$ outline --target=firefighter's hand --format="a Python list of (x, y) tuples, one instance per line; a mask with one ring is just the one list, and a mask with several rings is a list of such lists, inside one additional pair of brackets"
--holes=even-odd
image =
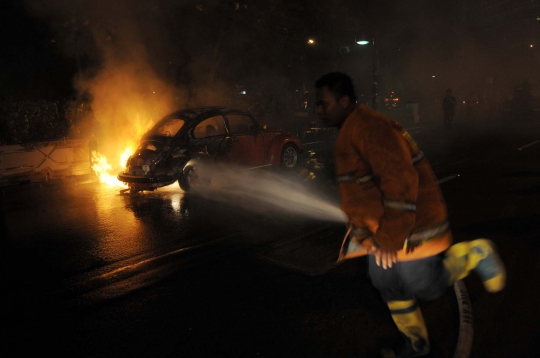
[(373, 254), (375, 257), (376, 263), (379, 267), (382, 264), (383, 269), (391, 268), (394, 265), (392, 264), (397, 262), (397, 252), (395, 251), (390, 251), (384, 250), (380, 248), (372, 247), (374, 248), (369, 249), (368, 253)]

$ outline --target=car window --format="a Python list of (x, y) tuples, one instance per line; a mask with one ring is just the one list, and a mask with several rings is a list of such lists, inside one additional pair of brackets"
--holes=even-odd
[(157, 146), (151, 143), (144, 141), (146, 142), (141, 143), (138, 148), (140, 150), (144, 150), (157, 151)]
[(251, 117), (241, 114), (228, 114), (227, 117), (229, 124), (232, 135), (233, 134), (250, 132), (256, 129), (256, 127)]
[(148, 133), (147, 135), (155, 135), (171, 137), (176, 135), (183, 126), (185, 122), (181, 119), (171, 118), (170, 119), (162, 120), (155, 125)]
[(196, 126), (193, 131), (194, 138), (204, 138), (213, 136), (224, 135), (226, 132), (223, 117), (221, 115), (217, 116), (211, 117), (203, 121)]

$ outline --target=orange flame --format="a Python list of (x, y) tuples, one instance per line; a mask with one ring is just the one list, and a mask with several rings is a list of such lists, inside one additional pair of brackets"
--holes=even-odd
[(96, 151), (92, 151), (92, 165), (92, 169), (96, 174), (99, 178), (100, 182), (106, 184), (110, 186), (119, 187), (127, 187), (124, 183), (120, 182), (112, 172), (113, 168), (109, 163), (106, 157)]
[[(133, 153), (136, 146), (134, 141), (131, 139), (126, 139), (122, 141), (128, 143), (124, 150), (119, 156), (118, 167), (114, 167), (109, 162), (106, 156), (96, 151), (92, 151), (91, 167), (99, 178), (100, 182), (113, 187), (126, 187), (128, 186), (118, 180), (116, 176), (121, 169), (126, 167), (127, 162), (129, 158)], [(144, 125), (137, 121), (136, 126), (137, 137), (139, 137), (154, 123), (149, 122)]]
[[(154, 121), (141, 119), (139, 115), (136, 115), (130, 131), (124, 132), (123, 138), (117, 138), (117, 143), (126, 143), (125, 149), (121, 153), (119, 156), (118, 166), (113, 166), (105, 155), (96, 151), (92, 151), (91, 167), (99, 178), (100, 182), (112, 187), (120, 187), (125, 188), (128, 186), (117, 179), (117, 175), (122, 169), (126, 167), (127, 161), (134, 151), (137, 146), (137, 142), (142, 135), (153, 126)], [(117, 155), (112, 155), (111, 157), (115, 157)]]
[(103, 69), (97, 75), (90, 77), (81, 76), (75, 81), (78, 91), (92, 93), (92, 108), (95, 120), (94, 125), (99, 151), (92, 155), (92, 168), (99, 177), (101, 182), (108, 185), (125, 187), (117, 178), (118, 173), (124, 168), (127, 160), (138, 146), (141, 136), (160, 118), (179, 106), (177, 98), (179, 94), (173, 87), (159, 79), (144, 58), (131, 62), (120, 62), (109, 53), (112, 57), (106, 59)]

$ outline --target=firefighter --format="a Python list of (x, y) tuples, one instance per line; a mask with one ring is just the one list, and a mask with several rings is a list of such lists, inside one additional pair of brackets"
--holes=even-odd
[(349, 233), (344, 240), (338, 261), (368, 254), (370, 278), (389, 308), (393, 319), (403, 338), (403, 343), (398, 347), (383, 349), (382, 355), (390, 357), (418, 357), (428, 355), (430, 348), (428, 334), (417, 300), (433, 300), (443, 295), (448, 286), (465, 277), (473, 270), (479, 275), (488, 291), (496, 292), (504, 288), (506, 275), (504, 267), (490, 240), (482, 239), (458, 243), (452, 246), (452, 236), (445, 203), (436, 178), (426, 158), (415, 142), (399, 123), (363, 105), (358, 105), (354, 87), (351, 78), (344, 73), (334, 72), (322, 76), (315, 84), (317, 90), (316, 99), (317, 114), (325, 124), (340, 128), (334, 151), (335, 166), (341, 201), (341, 208), (348, 217)]

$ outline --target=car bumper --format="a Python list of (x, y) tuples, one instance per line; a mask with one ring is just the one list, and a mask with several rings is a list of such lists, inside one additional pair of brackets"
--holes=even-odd
[(119, 173), (117, 177), (119, 181), (130, 184), (130, 183), (139, 184), (156, 184), (165, 183), (165, 185), (172, 183), (177, 179), (172, 176), (168, 175), (154, 176), (136, 176), (123, 173)]

